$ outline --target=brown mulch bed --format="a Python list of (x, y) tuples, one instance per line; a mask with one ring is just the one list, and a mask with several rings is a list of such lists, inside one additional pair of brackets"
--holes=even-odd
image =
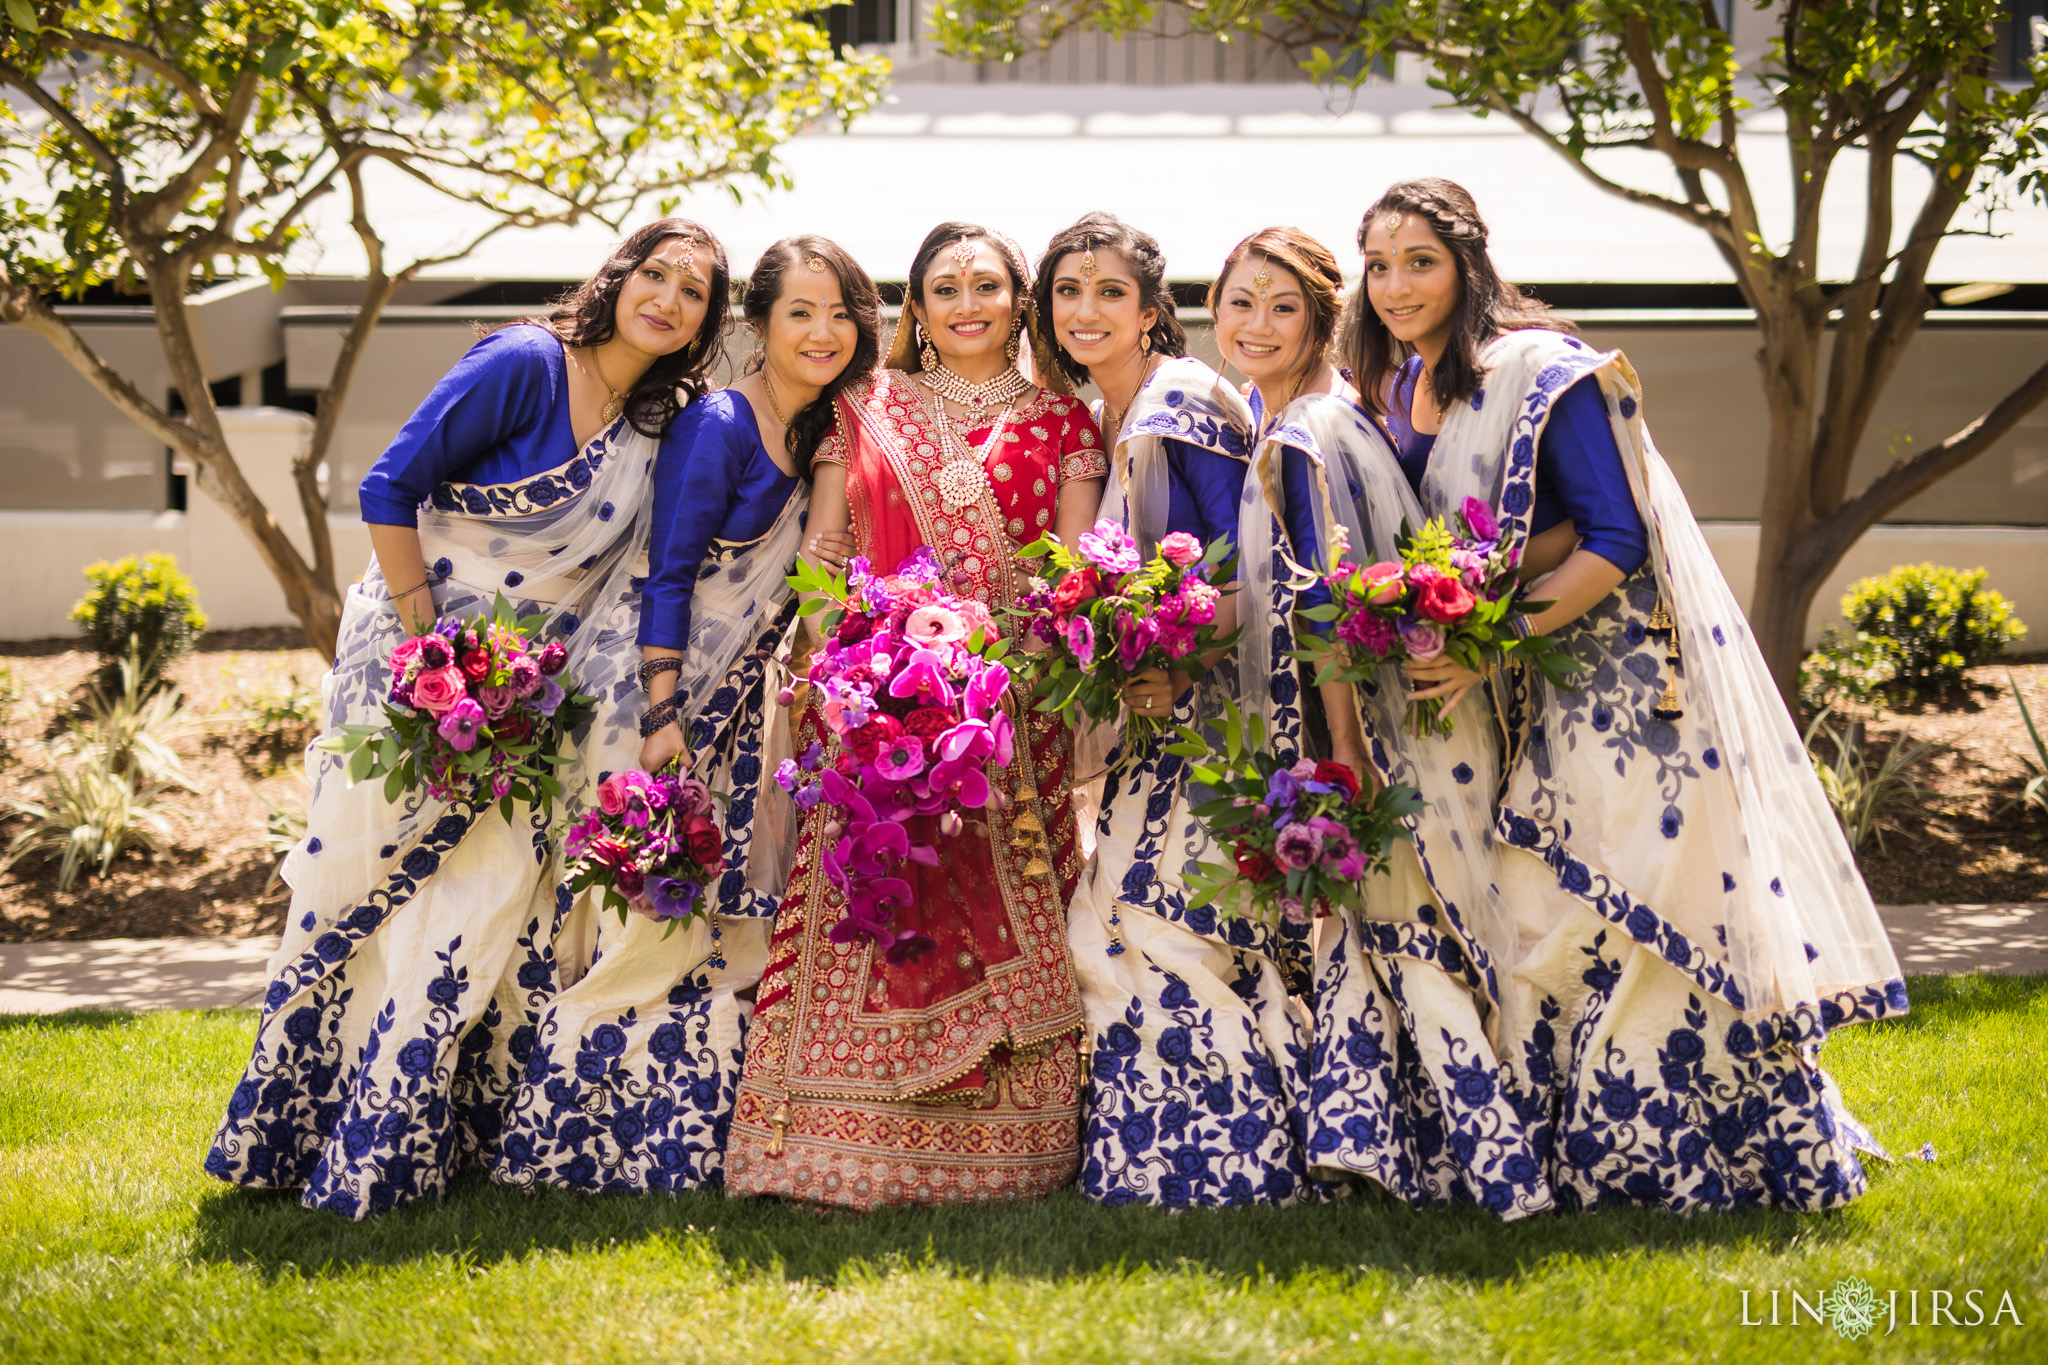
[(2048, 658), (2038, 654), (1971, 670), (1966, 696), (1929, 700), (1911, 708), (1879, 710), (1867, 723), (1873, 763), (1902, 733), (1935, 745), (1915, 774), (1924, 794), (1901, 807), (1857, 855), (1874, 898), (1882, 904), (2048, 900), (2048, 819), (2015, 808), (2002, 810), (2019, 791), (2031, 745), (2012, 687), (2017, 682), (2037, 726), (2048, 739)]
[[(266, 798), (284, 808), (304, 805), (301, 753), (311, 734), (306, 729), (259, 732), (247, 709), (256, 698), (283, 696), (294, 678), (307, 691), (315, 690), (325, 664), (296, 630), (243, 630), (207, 634), (196, 651), (169, 670), (185, 697), (185, 730), (173, 744), (194, 791), (172, 791), (162, 802), (171, 827), (170, 845), (162, 855), (123, 854), (105, 879), (83, 875), (69, 893), (57, 890), (57, 865), (32, 856), (0, 876), (0, 942), (173, 936), (245, 936), (277, 931), (289, 896), (283, 885), (268, 885), (275, 860), (265, 841)], [(0, 696), (10, 674), (16, 699), (0, 718), (0, 796), (36, 797), (49, 764), (44, 742), (61, 734), (63, 717), (82, 697), (96, 660), (69, 640), (0, 643)], [(0, 849), (23, 827), (23, 820), (0, 807)]]
[[(247, 711), (254, 698), (283, 695), (293, 679), (313, 690), (325, 665), (294, 630), (214, 632), (170, 673), (185, 694), (188, 731), (174, 744), (195, 790), (166, 796), (173, 845), (160, 857), (125, 854), (106, 879), (85, 877), (68, 893), (57, 891), (55, 863), (29, 860), (0, 875), (0, 942), (170, 936), (243, 936), (277, 931), (289, 895), (281, 885), (267, 885), (275, 860), (265, 842), (266, 800), (287, 809), (304, 801), (299, 754), (310, 735), (303, 730), (259, 732)], [(1865, 875), (1879, 903), (2024, 901), (2048, 898), (2048, 819), (1999, 809), (2017, 791), (2029, 746), (2003, 663), (1973, 671), (1968, 696), (1867, 716), (1873, 761), (1903, 730), (1937, 745), (1918, 774), (1926, 793), (1894, 816), (1859, 855)], [(18, 697), (0, 718), (0, 796), (33, 796), (48, 768), (43, 743), (61, 733), (62, 716), (82, 695), (95, 661), (68, 640), (0, 644), (0, 695), (10, 675)], [(2048, 655), (2010, 664), (2037, 720), (2048, 728)], [(21, 827), (21, 820), (0, 814), (0, 847)]]

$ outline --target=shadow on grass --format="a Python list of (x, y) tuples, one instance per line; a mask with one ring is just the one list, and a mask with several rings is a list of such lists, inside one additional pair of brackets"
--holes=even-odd
[[(1854, 1236), (1855, 1224), (1837, 1214), (1803, 1216), (1766, 1210), (1683, 1218), (1637, 1207), (1545, 1215), (1506, 1225), (1471, 1207), (1413, 1211), (1372, 1192), (1309, 1207), (1171, 1211), (1142, 1207), (1105, 1209), (1071, 1190), (1032, 1203), (966, 1208), (903, 1208), (861, 1216), (704, 1192), (673, 1196), (586, 1196), (558, 1190), (523, 1192), (496, 1185), (473, 1169), (457, 1179), (447, 1200), (415, 1203), (368, 1222), (352, 1223), (299, 1207), (295, 1195), (224, 1189), (200, 1202), (193, 1253), (200, 1259), (250, 1266), (267, 1275), (344, 1273), (355, 1268), (445, 1258), (485, 1265), (549, 1251), (584, 1252), (656, 1242), (702, 1244), (730, 1272), (832, 1283), (851, 1270), (878, 1264), (928, 1265), (966, 1275), (1077, 1276), (1118, 1269), (1187, 1267), (1230, 1277), (1386, 1271), (1487, 1283), (1510, 1279), (1550, 1258), (1675, 1253), (1711, 1247), (1779, 1251), (1796, 1239), (1812, 1242)], [(2048, 992), (2048, 976), (1919, 978), (1909, 983), (1914, 1012), (1871, 1030), (1953, 1029), (1979, 1016), (2033, 1008)]]

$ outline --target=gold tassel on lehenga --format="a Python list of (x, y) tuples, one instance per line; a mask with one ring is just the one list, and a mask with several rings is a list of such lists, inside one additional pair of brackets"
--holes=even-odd
[(1667, 647), (1666, 663), (1669, 673), (1664, 691), (1652, 713), (1655, 718), (1669, 722), (1682, 718), (1683, 714), (1676, 689), (1676, 679), (1681, 660), (1674, 619), (1667, 611), (1661, 591), (1645, 631), (1651, 638), (1665, 643)]

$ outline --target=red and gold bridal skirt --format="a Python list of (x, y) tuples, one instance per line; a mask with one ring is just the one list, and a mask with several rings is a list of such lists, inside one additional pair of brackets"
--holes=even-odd
[[(896, 921), (933, 937), (938, 947), (912, 963), (892, 967), (867, 943), (835, 945), (826, 934), (839, 917), (841, 897), (817, 868), (823, 810), (807, 820), (759, 992), (728, 1141), (727, 1182), (733, 1193), (773, 1195), (864, 1210), (890, 1205), (982, 1202), (1038, 1196), (1071, 1182), (1078, 1168), (1081, 1071), (1077, 1048), (1082, 1011), (1065, 935), (1064, 913), (1080, 864), (1069, 799), (1070, 731), (1058, 720), (1026, 710), (1014, 763), (989, 775), (1009, 805), (987, 808), (956, 837), (941, 837), (932, 818), (913, 819), (908, 832), (939, 849), (939, 867), (905, 866), (917, 899)], [(798, 751), (824, 734), (813, 710), (799, 724)]]

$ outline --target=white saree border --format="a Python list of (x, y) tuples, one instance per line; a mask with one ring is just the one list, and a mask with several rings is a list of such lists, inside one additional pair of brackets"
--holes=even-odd
[[(1448, 413), (1422, 487), (1425, 510), (1447, 513), (1469, 495), (1499, 508), (1506, 535), (1527, 537), (1540, 438), (1556, 397), (1588, 374), (1597, 375), (1649, 539), (1649, 563), (1565, 633), (1597, 666), (1578, 691), (1560, 689), (1517, 669), (1522, 733), (1538, 737), (1512, 764), (1498, 826), (1503, 843), (1546, 861), (1569, 891), (1742, 1015), (1729, 1040), (1734, 1051), (1816, 1042), (1839, 1024), (1903, 1012), (1907, 1002), (1895, 955), (1777, 689), (1675, 478), (1649, 438), (1637, 376), (1619, 352), (1601, 353), (1554, 331), (1509, 332), (1488, 345), (1483, 391)], [(1643, 693), (1674, 686), (1680, 715), (1670, 720), (1604, 704), (1603, 686)], [(1679, 667), (1660, 666), (1654, 641), (1633, 653), (1659, 600), (1675, 623)]]

